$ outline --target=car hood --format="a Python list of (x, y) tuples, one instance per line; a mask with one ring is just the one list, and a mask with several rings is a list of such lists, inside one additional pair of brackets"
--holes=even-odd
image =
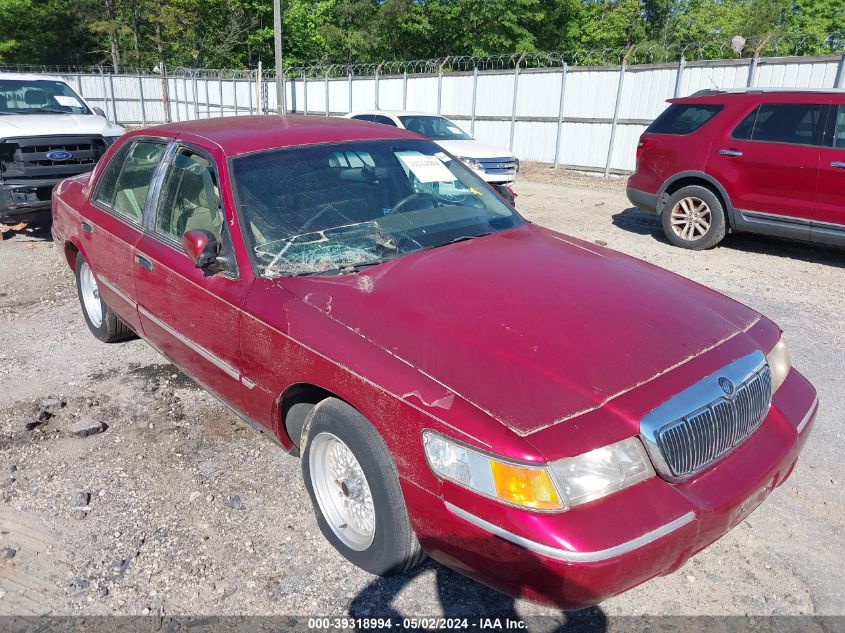
[(756, 312), (703, 286), (642, 261), (532, 225), (402, 257), (354, 275), (294, 277), (284, 279), (284, 286), (308, 304), (408, 364), (523, 436), (598, 408), (611, 399), (678, 366), (746, 330), (761, 318)]
[(81, 135), (86, 134), (108, 136), (117, 136), (124, 133), (124, 129), (111, 123), (104, 117), (97, 115), (52, 114), (39, 114), (17, 115), (0, 115), (0, 138), (27, 136), (70, 135)]
[(513, 153), (509, 150), (505, 148), (488, 145), (475, 140), (437, 140), (436, 143), (441, 147), (452, 154), (457, 157), (482, 158), (499, 158), (512, 157)]

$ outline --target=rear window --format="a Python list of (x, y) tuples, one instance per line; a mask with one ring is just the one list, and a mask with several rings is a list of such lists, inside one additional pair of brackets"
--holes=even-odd
[(762, 104), (749, 113), (735, 128), (732, 134), (734, 139), (805, 145), (820, 145), (822, 132), (820, 121), (824, 107), (822, 104)]
[(647, 128), (646, 132), (662, 134), (681, 135), (692, 133), (703, 125), (723, 109), (723, 105), (713, 104), (672, 104)]

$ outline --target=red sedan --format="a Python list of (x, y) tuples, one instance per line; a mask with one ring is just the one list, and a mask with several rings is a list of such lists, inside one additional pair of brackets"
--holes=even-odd
[(323, 534), (346, 558), (369, 572), (386, 575), (408, 570), (426, 553), (448, 566), (510, 594), (571, 608), (591, 604), (676, 568), (743, 520), (792, 471), (817, 412), (816, 390), (792, 366), (778, 326), (753, 310), (681, 277), (629, 257), (531, 224), (468, 169), (433, 143), (405, 130), (345, 119), (240, 117), (166, 125), (126, 134), (110, 149), (93, 173), (63, 181), (54, 192), (54, 237), (76, 275), (82, 312), (93, 335), (108, 343), (138, 334), (283, 449), (302, 458), (302, 474)]

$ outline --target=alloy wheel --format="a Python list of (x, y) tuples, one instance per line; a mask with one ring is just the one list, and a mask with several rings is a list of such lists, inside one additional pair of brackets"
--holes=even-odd
[(83, 262), (79, 268), (80, 284), (80, 288), (86, 313), (92, 324), (95, 328), (99, 328), (102, 324), (103, 318), (102, 304), (95, 275), (87, 262)]
[(375, 514), (372, 494), (364, 472), (352, 451), (343, 441), (333, 434), (324, 432), (316, 436), (311, 442), (309, 450), (310, 475), (318, 505), (323, 516), (335, 535), (349, 548), (358, 551), (363, 551), (370, 547), (375, 537)]
[(699, 198), (691, 196), (679, 200), (671, 210), (671, 227), (674, 233), (680, 238), (687, 241), (695, 241), (704, 237), (709, 230), (712, 222), (712, 212), (706, 202)]

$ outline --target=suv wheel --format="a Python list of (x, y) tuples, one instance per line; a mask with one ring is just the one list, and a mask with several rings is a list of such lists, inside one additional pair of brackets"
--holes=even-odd
[(425, 556), (411, 527), (395, 467), (385, 444), (371, 424), (353, 407), (335, 398), (329, 398), (317, 405), (306, 423), (305, 442), (302, 448), (302, 473), (321, 531), (326, 539), (353, 564), (373, 574), (387, 576), (408, 571)]
[(694, 185), (681, 188), (669, 197), (662, 212), (662, 224), (664, 232), (671, 244), (693, 250), (704, 250), (714, 247), (724, 238), (726, 231), (726, 223), (724, 210), (718, 198), (710, 189), (701, 186)]

